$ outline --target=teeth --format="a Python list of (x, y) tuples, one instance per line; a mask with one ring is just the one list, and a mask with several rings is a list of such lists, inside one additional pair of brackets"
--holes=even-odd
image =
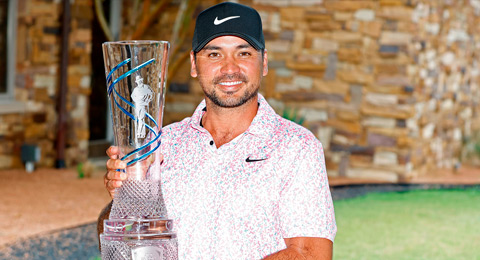
[(241, 81), (237, 81), (233, 82), (224, 82), (218, 83), (221, 85), (228, 86), (237, 85), (235, 84), (240, 84), (243, 82)]

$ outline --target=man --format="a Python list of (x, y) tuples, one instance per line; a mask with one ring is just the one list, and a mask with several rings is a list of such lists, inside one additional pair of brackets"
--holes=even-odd
[[(163, 128), (161, 151), (162, 156), (162, 190), (169, 215), (175, 222), (179, 246), (179, 259), (331, 259), (333, 241), (336, 231), (333, 207), (326, 173), (322, 146), (312, 133), (304, 128), (278, 116), (258, 92), (262, 77), (268, 74), (267, 53), (265, 49), (260, 16), (253, 8), (233, 3), (222, 3), (203, 11), (197, 18), (191, 53), (191, 76), (197, 78), (205, 94), (205, 98), (191, 117)], [(119, 187), (126, 176), (114, 170), (125, 167), (125, 163), (118, 160), (118, 149), (112, 146), (107, 152), (111, 158), (107, 163), (108, 171), (105, 178), (105, 184), (113, 198), (115, 188)]]

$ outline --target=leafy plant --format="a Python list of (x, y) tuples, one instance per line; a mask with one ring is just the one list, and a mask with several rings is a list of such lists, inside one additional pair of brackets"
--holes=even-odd
[(294, 108), (295, 109), (289, 108), (285, 108), (282, 113), (282, 117), (289, 120), (301, 125), (304, 123), (306, 117), (298, 115), (298, 109)]

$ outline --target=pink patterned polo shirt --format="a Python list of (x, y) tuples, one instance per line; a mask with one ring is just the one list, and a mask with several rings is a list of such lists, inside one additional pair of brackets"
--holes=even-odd
[(191, 117), (165, 127), (163, 131), (161, 150), (165, 157), (162, 167), (162, 186), (169, 217), (173, 219), (178, 237), (179, 251), (179, 259), (259, 259), (286, 248), (284, 238), (297, 237), (323, 237), (333, 241), (337, 230), (321, 144), (310, 131), (276, 114), (260, 94), (258, 98), (259, 108), (257, 114), (247, 130), (230, 142), (217, 149), (209, 132), (199, 124), (205, 111), (205, 101), (201, 102)]

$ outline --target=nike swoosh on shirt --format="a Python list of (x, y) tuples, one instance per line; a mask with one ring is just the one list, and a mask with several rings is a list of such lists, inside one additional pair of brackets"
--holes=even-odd
[(255, 159), (250, 159), (250, 157), (251, 156), (247, 157), (246, 162), (251, 162), (262, 161), (267, 159), (269, 158)]
[(227, 17), (220, 20), (219, 21), (217, 16), (214, 21), (214, 25), (219, 25), (229, 20), (237, 18), (240, 18), (240, 16), (229, 16), (231, 17)]

